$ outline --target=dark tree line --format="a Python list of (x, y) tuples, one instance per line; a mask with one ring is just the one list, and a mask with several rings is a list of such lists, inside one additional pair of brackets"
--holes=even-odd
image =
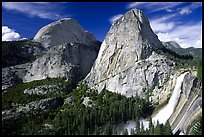
[(54, 122), (56, 127), (60, 127), (56, 132), (56, 134), (66, 134), (70, 135), (81, 134), (117, 134), (116, 127), (117, 123), (124, 122), (131, 119), (135, 119), (142, 116), (142, 113), (145, 109), (145, 111), (149, 110), (150, 102), (146, 101), (146, 100), (133, 97), (129, 98), (126, 98), (125, 96), (115, 93), (104, 90), (98, 94), (96, 92), (92, 91), (88, 93), (85, 91), (87, 91), (86, 86), (82, 85), (81, 86), (73, 95), (74, 96), (80, 100), (81, 95), (85, 95), (89, 96), (91, 100), (93, 100), (94, 104), (95, 104), (93, 108), (87, 107), (81, 104), (82, 101), (77, 102), (76, 106), (67, 106), (67, 111), (58, 112), (54, 120), (56, 122)]
[[(118, 134), (116, 128), (117, 124), (124, 122), (128, 120), (136, 120), (139, 128), (137, 130), (134, 134), (159, 134), (161, 129), (161, 134), (165, 134), (167, 126), (160, 125), (154, 128), (151, 125), (149, 130), (144, 130), (144, 127), (139, 125), (139, 118), (143, 117), (144, 113), (151, 113), (152, 107), (151, 109), (152, 104), (146, 99), (141, 99), (138, 97), (132, 97), (128, 98), (122, 95), (104, 90), (102, 92), (98, 93), (94, 90), (89, 89), (86, 85), (81, 85), (77, 88), (72, 90), (72, 92), (67, 92), (67, 94), (63, 94), (62, 98), (73, 97), (75, 103), (61, 106), (55, 110), (45, 111), (33, 112), (18, 119), (14, 121), (4, 121), (3, 126), (4, 134), (34, 134), (38, 135), (42, 134), (63, 135), (107, 135)], [(89, 97), (92, 102), (87, 103), (92, 105), (92, 107), (89, 107), (82, 104), (83, 100), (83, 97)], [(46, 128), (45, 124), (51, 125), (51, 128)], [(8, 132), (11, 127), (13, 132)], [(15, 124), (18, 123), (18, 126)]]

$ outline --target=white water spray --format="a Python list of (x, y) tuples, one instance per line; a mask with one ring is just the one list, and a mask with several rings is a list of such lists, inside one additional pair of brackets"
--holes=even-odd
[[(121, 135), (123, 133), (124, 129), (127, 129), (129, 135), (131, 133), (131, 129), (135, 129), (136, 127), (136, 121), (134, 120), (130, 120), (125, 123), (121, 123), (117, 125), (117, 130)], [(149, 128), (149, 121), (144, 119), (140, 119), (139, 121), (140, 123), (140, 128), (142, 123), (143, 125), (145, 130)]]

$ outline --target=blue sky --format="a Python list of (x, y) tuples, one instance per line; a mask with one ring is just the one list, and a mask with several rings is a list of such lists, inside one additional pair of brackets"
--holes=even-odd
[(161, 41), (175, 41), (181, 45), (184, 48), (193, 46), (194, 47), (202, 47), (202, 3), (200, 2), (2, 2), (2, 41), (17, 40), (25, 38), (33, 38), (39, 29), (48, 24), (57, 20), (61, 18), (68, 17), (76, 19), (84, 29), (89, 31), (93, 33), (98, 40), (102, 41), (110, 28), (113, 21), (124, 14), (124, 13), (133, 8), (137, 8), (143, 11), (148, 18), (150, 22), (151, 26), (153, 30), (158, 36)]

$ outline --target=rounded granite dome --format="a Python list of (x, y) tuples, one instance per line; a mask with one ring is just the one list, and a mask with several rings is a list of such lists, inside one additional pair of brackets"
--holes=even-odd
[(65, 43), (72, 42), (76, 42), (86, 44), (88, 45), (96, 41), (96, 39), (92, 34), (92, 33), (85, 31), (75, 19), (69, 18), (64, 18), (57, 21), (47, 25), (40, 29), (37, 33), (34, 38), (34, 41), (42, 43), (42, 45), (46, 48), (50, 48), (50, 47)]

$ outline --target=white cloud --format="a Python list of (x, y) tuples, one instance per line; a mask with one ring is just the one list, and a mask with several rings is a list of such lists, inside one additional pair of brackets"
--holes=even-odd
[(19, 33), (15, 32), (15, 30), (11, 29), (7, 26), (2, 26), (2, 41), (15, 41), (25, 39), (27, 38), (19, 38), (21, 37)]
[(202, 35), (199, 41), (198, 39), (196, 42), (196, 47), (201, 47), (202, 49)]
[[(202, 46), (202, 31), (201, 33), (202, 27), (202, 22), (197, 23), (193, 22), (189, 23), (183, 22), (179, 22), (175, 20), (179, 19), (180, 15), (179, 13), (173, 13), (175, 14), (166, 15), (150, 19), (150, 23), (151, 27), (156, 34), (157, 34), (159, 39), (166, 42), (169, 41), (174, 41), (178, 43), (182, 48), (192, 47), (201, 48)], [(195, 5), (194, 7), (196, 7)]]
[(122, 14), (118, 14), (118, 15), (113, 16), (108, 20), (112, 23), (111, 24), (121, 17), (122, 16), (124, 16)]
[(143, 8), (143, 9), (147, 9), (148, 12), (154, 12), (164, 10), (168, 12), (171, 11), (168, 9), (171, 9), (172, 12), (174, 7), (175, 8), (180, 5), (184, 3), (182, 2), (132, 2), (127, 5), (127, 9), (136, 8), (140, 9)]
[(169, 8), (165, 10), (168, 12), (173, 12), (174, 10)]
[(54, 20), (62, 18), (65, 15), (61, 15), (58, 13), (61, 8), (62, 10), (62, 7), (59, 7), (59, 1), (58, 3), (44, 2), (3, 2), (2, 5), (2, 7), (8, 10), (15, 11), (22, 13), (23, 13), (32, 17), (36, 16), (40, 18)]
[(176, 27), (172, 30), (174, 31), (165, 32), (161, 32), (157, 33), (158, 37), (161, 41), (166, 41), (164, 42), (170, 41), (174, 41), (178, 43), (182, 48), (193, 47), (198, 48), (202, 48), (202, 23), (198, 23), (196, 24), (185, 24), (181, 26)]
[(202, 3), (200, 2), (192, 2), (191, 5), (183, 7), (184, 8), (180, 8), (178, 9), (180, 14), (183, 15), (187, 15), (193, 12), (192, 11), (192, 10), (202, 6)]
[(175, 17), (176, 16), (178, 15), (175, 14), (170, 14), (172, 15), (164, 16), (159, 18), (151, 19), (150, 22), (151, 27), (155, 33), (158, 32), (165, 32), (170, 30), (174, 28), (175, 24), (176, 23), (172, 21), (168, 21), (171, 19)]
[(147, 2), (132, 2), (128, 4), (127, 7), (128, 9), (138, 7), (143, 5)]
[(183, 6), (181, 5), (187, 2), (132, 2), (127, 5), (127, 9), (136, 8), (140, 9), (144, 9), (148, 11), (147, 12), (151, 13), (152, 12), (162, 11), (162, 10), (167, 12), (171, 12), (178, 11), (179, 14), (182, 15), (187, 15), (191, 13), (192, 13), (193, 10), (197, 8), (202, 6), (202, 3), (200, 2), (192, 2), (190, 5), (182, 7), (181, 9), (180, 6)]
[(152, 28), (154, 31), (155, 32), (159, 32), (157, 31), (164, 32), (170, 30), (175, 26), (175, 23), (173, 22), (166, 23), (160, 22), (154, 22), (154, 20), (151, 24)]
[(182, 15), (185, 15), (183, 14), (187, 15), (191, 13), (192, 11), (191, 10), (187, 8), (182, 8), (184, 9), (181, 9), (179, 13)]

